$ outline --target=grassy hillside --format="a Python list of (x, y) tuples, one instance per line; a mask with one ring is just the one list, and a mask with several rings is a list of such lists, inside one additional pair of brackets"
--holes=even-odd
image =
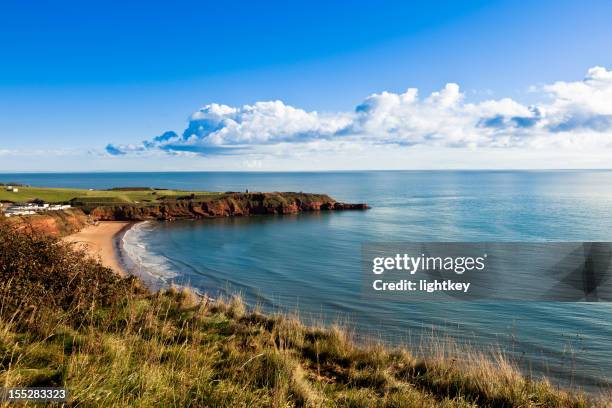
[[(18, 187), (18, 192), (7, 191), (4, 186), (0, 186), (0, 201), (21, 202), (27, 202), (38, 199), (48, 203), (67, 203), (71, 202), (76, 205), (88, 207), (95, 206), (107, 206), (127, 204), (137, 204), (144, 205), (164, 202), (169, 203), (182, 200), (189, 200), (195, 202), (206, 202), (232, 194), (216, 192), (204, 192), (180, 190), (175, 190), (140, 188), (120, 188), (105, 190), (93, 190), (58, 188), (26, 187)], [(297, 198), (306, 203), (314, 201), (329, 201), (330, 197), (323, 194), (310, 194), (286, 192), (287, 193), (265, 193), (268, 200), (278, 200), (278, 204), (288, 200), (293, 200)], [(258, 192), (250, 194), (240, 194), (243, 200), (247, 200)]]
[(187, 290), (150, 293), (135, 279), (123, 279), (54, 238), (27, 231), (14, 232), (6, 223), (0, 222), (0, 383), (4, 386), (67, 386), (70, 392), (70, 406), (140, 407), (175, 406), (280, 407), (303, 406), (355, 407), (581, 407), (602, 405), (606, 402), (589, 401), (582, 395), (559, 391), (547, 383), (526, 378), (503, 356), (451, 351), (444, 348), (433, 350), (428, 358), (418, 358), (406, 349), (391, 350), (377, 345), (359, 346), (352, 342), (348, 333), (338, 328), (325, 329), (305, 326), (295, 319), (281, 316), (267, 316), (247, 310), (239, 298), (211, 302), (201, 301)]
[[(139, 189), (90, 190), (78, 189), (56, 188), (26, 187), (18, 187), (18, 192), (7, 191), (5, 187), (0, 186), (0, 201), (25, 202), (36, 199), (40, 199), (48, 203), (66, 203), (73, 199), (86, 200), (90, 202), (99, 202), (108, 204), (119, 203), (143, 203), (156, 201), (163, 197), (183, 196), (192, 194), (191, 191)], [(197, 192), (198, 195), (205, 195), (210, 194), (205, 192)]]

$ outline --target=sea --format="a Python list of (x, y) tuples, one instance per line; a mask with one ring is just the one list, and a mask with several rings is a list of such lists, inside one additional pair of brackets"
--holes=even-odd
[(554, 384), (594, 392), (612, 388), (612, 303), (460, 301), (436, 302), (374, 301), (361, 295), (361, 252), (363, 243), (380, 242), (529, 242), (612, 241), (612, 171), (557, 171), (375, 171), (353, 172), (284, 172), (53, 173), (0, 174), (0, 181), (50, 187), (101, 188), (137, 186), (206, 191), (291, 191), (326, 193), (339, 201), (370, 204), (371, 210), (163, 222), (138, 223), (122, 237), (122, 252), (134, 272), (161, 286), (172, 283), (185, 284), (213, 296), (241, 294), (249, 305), (273, 313), (292, 313), (311, 323), (339, 324), (349, 329), (358, 341), (378, 341), (426, 352), (429, 346), (442, 341), (481, 351), (502, 352), (534, 378), (545, 376)]

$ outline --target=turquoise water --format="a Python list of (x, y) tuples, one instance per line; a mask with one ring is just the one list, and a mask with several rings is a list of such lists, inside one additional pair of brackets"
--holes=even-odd
[(514, 356), (527, 371), (548, 376), (556, 383), (593, 389), (612, 380), (612, 305), (608, 303), (516, 303), (434, 302), (405, 303), (364, 300), (361, 296), (360, 244), (370, 241), (612, 241), (612, 171), (496, 172), (449, 172), (252, 173), (190, 173), (44, 174), (0, 175), (2, 180), (36, 185), (91, 188), (122, 186), (145, 186), (222, 191), (299, 191), (328, 193), (340, 201), (369, 203), (373, 208), (364, 212), (347, 212), (141, 224), (124, 236), (124, 248), (141, 273), (157, 279), (187, 283), (210, 293), (241, 291), (251, 304), (258, 304), (268, 310), (298, 311), (303, 318), (347, 321), (358, 336), (378, 338), (393, 343), (426, 344), (431, 333), (477, 347), (497, 346)]

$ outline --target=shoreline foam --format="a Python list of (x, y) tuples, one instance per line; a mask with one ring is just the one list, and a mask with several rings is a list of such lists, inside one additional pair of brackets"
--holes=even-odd
[(141, 279), (150, 290), (156, 291), (169, 285), (171, 279), (178, 275), (173, 265), (169, 265), (169, 260), (165, 257), (161, 255), (156, 255), (147, 249), (146, 241), (141, 239), (141, 234), (146, 233), (146, 229), (153, 221), (143, 221), (145, 222), (134, 223), (119, 236), (117, 236), (117, 247), (118, 257), (121, 261), (125, 270), (131, 275), (136, 276)]
[(155, 255), (146, 249), (146, 244), (137, 236), (132, 238), (130, 234), (138, 234), (153, 221), (100, 221), (93, 225), (89, 225), (77, 232), (64, 237), (63, 241), (75, 244), (77, 248), (84, 249), (89, 256), (100, 261), (102, 265), (106, 266), (122, 277), (136, 276), (144, 283), (147, 288), (153, 291), (157, 291), (170, 285), (179, 286), (169, 281), (178, 275), (166, 257)]

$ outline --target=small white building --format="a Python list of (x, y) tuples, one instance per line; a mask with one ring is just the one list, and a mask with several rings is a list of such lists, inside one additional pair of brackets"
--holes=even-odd
[(12, 206), (14, 207), (9, 207), (5, 212), (5, 216), (8, 217), (15, 215), (32, 215), (36, 214), (36, 211), (32, 209), (26, 208), (28, 207)]
[(25, 204), (14, 204), (10, 206), (5, 209), (5, 216), (9, 217), (12, 215), (32, 215), (40, 212), (53, 211), (57, 211), (66, 210), (72, 207), (69, 205), (54, 205), (44, 204), (40, 205), (32, 203)]

